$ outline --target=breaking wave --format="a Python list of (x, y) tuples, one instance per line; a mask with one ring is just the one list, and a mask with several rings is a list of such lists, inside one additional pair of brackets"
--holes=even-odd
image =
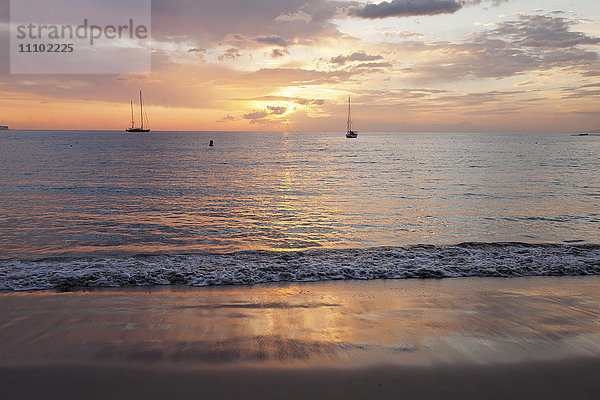
[(575, 276), (600, 274), (600, 244), (536, 244), (514, 243), (463, 243), (449, 246), (419, 245), (399, 247), (381, 247), (362, 249), (320, 249), (291, 252), (263, 251), (245, 251), (226, 254), (142, 255), (123, 257), (19, 259), (15, 258), (0, 260), (0, 290), (16, 291), (42, 289), (74, 290), (80, 288), (120, 287), (158, 285), (179, 285), (200, 286), (223, 285), (247, 285), (271, 282), (297, 282), (339, 280), (405, 279), (414, 278), (555, 276), (568, 275)]

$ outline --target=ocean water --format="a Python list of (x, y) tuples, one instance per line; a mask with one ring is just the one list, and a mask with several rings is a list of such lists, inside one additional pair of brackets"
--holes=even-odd
[[(10, 131), (0, 134), (0, 290), (160, 284), (248, 284), (274, 281), (479, 276), (573, 275), (600, 274), (600, 136), (577, 136), (565, 134), (453, 134), (361, 133), (357, 139), (346, 139), (342, 133), (151, 132), (145, 135), (111, 131)], [(216, 147), (207, 146), (212, 138)]]

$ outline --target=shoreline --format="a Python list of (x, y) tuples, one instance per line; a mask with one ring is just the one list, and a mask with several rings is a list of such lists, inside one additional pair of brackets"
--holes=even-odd
[(73, 292), (38, 291), (0, 293), (0, 384), (9, 398), (163, 398), (396, 398), (401, 395), (424, 399), (445, 397), (450, 398), (598, 398), (600, 373), (600, 276), (577, 277), (469, 278), (422, 280), (336, 281), (194, 288), (183, 286), (98, 289)]

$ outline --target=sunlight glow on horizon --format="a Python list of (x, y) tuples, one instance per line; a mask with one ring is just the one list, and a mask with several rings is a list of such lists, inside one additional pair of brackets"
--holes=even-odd
[[(584, 0), (577, 1), (571, 10), (560, 10), (560, 3), (544, 3), (544, 11), (532, 11), (541, 4), (516, 1), (501, 2), (498, 6), (469, 6), (454, 13), (397, 18), (365, 19), (340, 16), (339, 11), (324, 19), (330, 3), (325, 0), (314, 0), (298, 9), (294, 2), (282, 2), (274, 16), (258, 13), (246, 16), (237, 32), (234, 22), (242, 17), (231, 4), (231, 33), (217, 25), (198, 31), (192, 22), (195, 10), (179, 15), (183, 32), (165, 30), (160, 12), (153, 13), (153, 72), (145, 75), (4, 75), (0, 85), (0, 104), (4, 110), (0, 122), (16, 129), (123, 129), (129, 125), (129, 102), (142, 89), (152, 130), (247, 130), (344, 131), (347, 97), (352, 96), (357, 127), (363, 131), (384, 131), (575, 132), (600, 128), (599, 92), (600, 82), (600, 18)], [(267, 5), (256, 3), (257, 10)]]

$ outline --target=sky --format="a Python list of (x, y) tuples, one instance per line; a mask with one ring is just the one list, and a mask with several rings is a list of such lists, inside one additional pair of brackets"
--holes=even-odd
[(348, 96), (352, 98), (354, 126), (359, 132), (578, 132), (600, 128), (600, 2), (585, 0), (393, 0), (372, 2), (312, 0), (152, 0), (152, 71), (148, 73), (100, 75), (22, 75), (9, 73), (8, 3), (0, 6), (0, 121), (16, 129), (125, 129), (130, 123), (130, 103), (142, 89), (152, 130), (283, 131), (345, 131)]

